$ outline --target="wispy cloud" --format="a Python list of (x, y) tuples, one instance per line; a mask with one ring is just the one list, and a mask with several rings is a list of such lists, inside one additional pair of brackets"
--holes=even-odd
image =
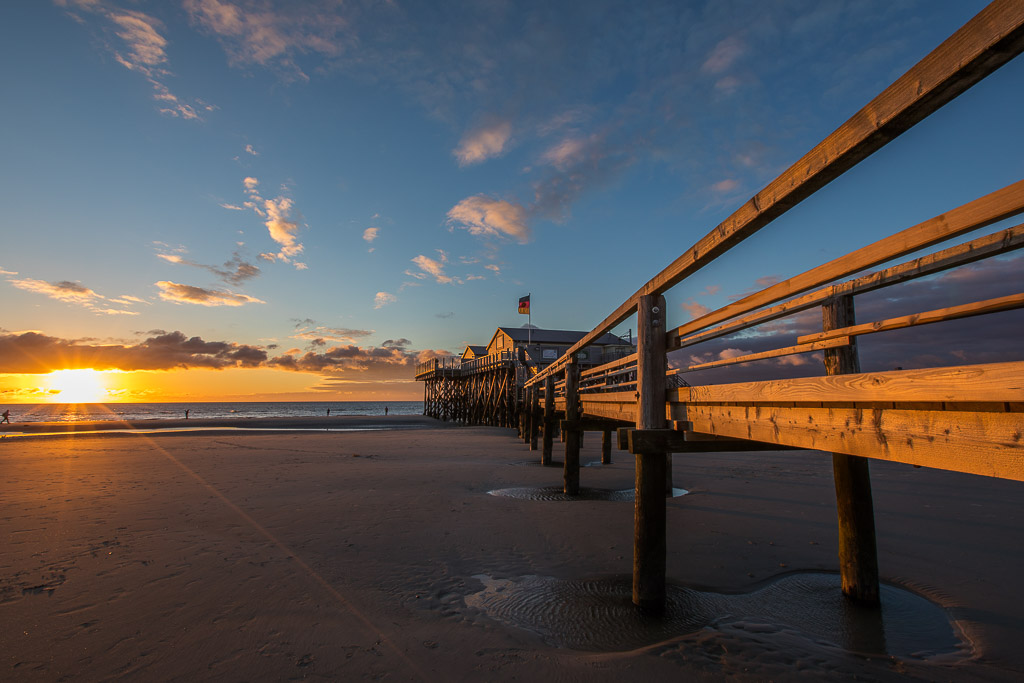
[(746, 43), (738, 36), (730, 36), (718, 42), (701, 66), (701, 71), (715, 75), (725, 72), (746, 52)]
[(716, 193), (723, 194), (731, 192), (739, 186), (739, 183), (736, 179), (728, 178), (717, 182), (711, 185), (711, 190)]
[(245, 152), (253, 156), (258, 156), (259, 154), (251, 144), (247, 144), (245, 147)]
[(447, 284), (457, 283), (456, 279), (445, 274), (445, 264), (448, 260), (447, 255), (444, 251), (438, 249), (439, 259), (433, 259), (424, 255), (419, 255), (410, 260), (420, 268), (421, 273), (416, 273), (411, 271), (407, 271), (408, 274), (418, 278), (422, 278), (428, 276), (432, 276), (438, 283)]
[(349, 22), (340, 14), (340, 5), (333, 3), (306, 3), (300, 12), (288, 7), (276, 8), (266, 3), (234, 2), (227, 0), (185, 0), (184, 5), (194, 23), (217, 37), (235, 65), (244, 66), (252, 64), (277, 68), (288, 77), (309, 80), (297, 62), (298, 55), (313, 53), (327, 58), (338, 56), (348, 40), (346, 32)]
[(371, 243), (378, 237), (379, 233), (379, 227), (370, 227), (365, 229), (362, 235), (362, 239), (367, 242)]
[(209, 289), (167, 281), (157, 281), (156, 285), (160, 290), (159, 295), (161, 299), (176, 303), (185, 303), (201, 305), (210, 307), (217, 306), (228, 306), (235, 307), (253, 303), (267, 303), (259, 299), (243, 294), (222, 290)]
[(479, 163), (502, 154), (511, 136), (511, 124), (506, 121), (500, 121), (483, 126), (469, 132), (463, 137), (458, 146), (453, 152), (460, 166), (465, 166)]
[(130, 305), (130, 302), (120, 301), (106, 297), (79, 283), (65, 280), (56, 282), (50, 282), (29, 278), (8, 278), (8, 282), (13, 286), (22, 290), (43, 295), (61, 302), (79, 305), (95, 313), (103, 315), (138, 315), (138, 311), (110, 308), (107, 303), (116, 303), (120, 305)]
[(382, 291), (376, 293), (374, 308), (378, 309), (395, 302), (398, 299), (395, 295)]
[[(226, 283), (239, 287), (247, 281), (260, 275), (261, 271), (258, 266), (247, 261), (237, 250), (222, 266), (209, 265), (196, 262), (186, 258), (179, 253), (157, 253), (157, 257), (171, 263), (191, 266), (205, 270), (215, 275)], [(184, 251), (180, 247), (179, 252)]]
[(680, 304), (680, 307), (693, 319), (698, 318), (710, 312), (710, 308), (693, 300), (688, 301)]
[(184, 102), (170, 90), (166, 82), (173, 74), (168, 68), (167, 48), (169, 43), (162, 33), (162, 23), (155, 18), (140, 11), (120, 8), (104, 0), (55, 0), (57, 5), (68, 8), (72, 12), (81, 12), (96, 15), (108, 23), (102, 27), (106, 33), (104, 41), (118, 63), (130, 70), (142, 74), (149, 82), (153, 90), (153, 99), (157, 101), (160, 113), (184, 119), (201, 120), (200, 111), (213, 111), (215, 107), (199, 100), (191, 104)]
[(321, 325), (310, 319), (297, 321), (296, 330), (290, 337), (310, 342), (313, 346), (324, 346), (327, 342), (346, 343), (357, 343), (358, 341), (374, 334), (374, 330), (369, 330), (342, 328), (334, 328)]

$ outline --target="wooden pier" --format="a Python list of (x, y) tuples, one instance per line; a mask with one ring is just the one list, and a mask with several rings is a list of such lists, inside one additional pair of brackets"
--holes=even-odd
[[(565, 493), (579, 492), (579, 444), (582, 431), (602, 431), (610, 446), (613, 428), (620, 448), (635, 455), (636, 469), (633, 602), (656, 612), (665, 598), (665, 497), (672, 454), (793, 448), (829, 452), (833, 457), (842, 590), (850, 599), (873, 606), (879, 603), (879, 575), (869, 469), (871, 458), (1024, 482), (1024, 360), (862, 373), (856, 343), (863, 336), (975, 316), (991, 316), (1024, 306), (1021, 278), (1005, 282), (1006, 295), (891, 318), (857, 321), (856, 296), (972, 263), (985, 264), (1024, 246), (1024, 224), (1011, 226), (901, 262), (906, 257), (1024, 213), (1024, 179), (1014, 183), (747, 296), (681, 325), (669, 322), (663, 295), (759, 230), (1024, 51), (1024, 1), (996, 0), (622, 303), (599, 324), (543, 368), (530, 368), (511, 353), (467, 361), (436, 359), (417, 368), (417, 378), (426, 382), (425, 413), (442, 419), (517, 428), (533, 450), (542, 434), (542, 463), (550, 464), (555, 434), (561, 427), (565, 450), (563, 477)], [(667, 354), (817, 308), (822, 309), (822, 329), (773, 350), (669, 369)], [(825, 353), (822, 377), (688, 386), (686, 373), (818, 351)], [(637, 334), (635, 349), (627, 356), (582, 368), (578, 358), (599, 339), (635, 315)]]

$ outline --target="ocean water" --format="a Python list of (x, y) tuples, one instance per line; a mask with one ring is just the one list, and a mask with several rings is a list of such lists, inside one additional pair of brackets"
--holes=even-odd
[(83, 404), (35, 404), (7, 405), (3, 408), (10, 411), (11, 422), (66, 422), (100, 420), (134, 420), (184, 418), (186, 408), (190, 418), (235, 418), (239, 419), (269, 417), (307, 417), (326, 416), (329, 408), (331, 416), (356, 415), (383, 415), (387, 406), (390, 415), (422, 415), (423, 401), (373, 401), (363, 402), (317, 401), (312, 402), (204, 402), (182, 403), (105, 403)]

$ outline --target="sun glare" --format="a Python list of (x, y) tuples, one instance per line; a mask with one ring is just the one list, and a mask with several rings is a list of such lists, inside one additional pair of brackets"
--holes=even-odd
[(105, 383), (105, 373), (90, 369), (67, 370), (55, 371), (49, 374), (46, 379), (51, 390), (58, 392), (53, 396), (53, 400), (64, 403), (92, 403), (101, 402), (109, 395)]

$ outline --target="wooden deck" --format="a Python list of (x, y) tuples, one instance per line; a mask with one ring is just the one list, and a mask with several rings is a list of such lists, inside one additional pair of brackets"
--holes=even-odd
[[(901, 262), (897, 261), (1024, 213), (1024, 179), (1014, 183), (747, 296), (693, 320), (672, 326), (667, 319), (664, 294), (857, 164), (1024, 50), (1024, 1), (996, 0), (622, 303), (558, 361), (520, 383), (505, 384), (513, 407), (492, 399), (497, 383), (474, 389), (474, 401), (491, 407), (519, 424), (522, 436), (536, 449), (538, 430), (543, 430), (543, 461), (549, 463), (554, 434), (561, 424), (566, 451), (563, 479), (567, 494), (579, 490), (578, 435), (581, 430), (621, 427), (618, 442), (636, 456), (636, 533), (634, 555), (634, 603), (654, 610), (664, 599), (664, 494), (670, 454), (789, 447), (833, 452), (843, 590), (852, 600), (878, 604), (878, 576), (868, 462), (872, 458), (1024, 482), (1024, 361), (875, 372), (860, 372), (858, 338), (969, 317), (989, 316), (1024, 307), (1021, 279), (1007, 283), (1004, 296), (863, 322), (856, 319), (857, 296), (972, 263), (983, 265), (1024, 246), (1024, 224), (1002, 229)], [(774, 349), (669, 369), (666, 354), (821, 307), (822, 329)], [(823, 377), (687, 386), (688, 373), (812, 352), (824, 353)], [(636, 355), (581, 372), (574, 354), (635, 315), (638, 335)], [(434, 366), (416, 379), (445, 379), (446, 368)]]

